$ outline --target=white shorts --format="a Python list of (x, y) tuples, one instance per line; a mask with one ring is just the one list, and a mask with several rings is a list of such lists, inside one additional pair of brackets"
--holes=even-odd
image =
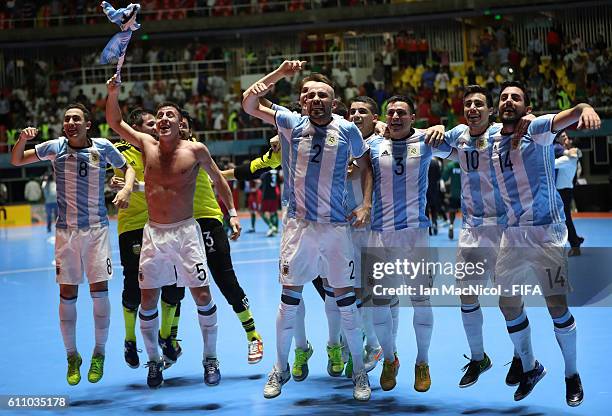
[(301, 219), (287, 218), (281, 238), (280, 253), (280, 269), (279, 280), (282, 285), (291, 286), (302, 286), (320, 276), (327, 279), (329, 285), (334, 288), (354, 287), (356, 271), (349, 226), (326, 223), (318, 223)]
[(459, 284), (475, 284), (486, 285), (490, 280), (494, 280), (494, 275), (502, 236), (505, 226), (500, 226), (492, 225), (467, 228), (461, 228), (459, 236), (456, 263), (470, 263), (475, 264), (479, 263), (482, 267), (479, 271), (484, 269), (484, 273), (480, 274), (475, 273), (464, 277), (456, 276)]
[(365, 230), (357, 230), (351, 227), (351, 239), (352, 241), (354, 254), (355, 274), (354, 284), (355, 288), (362, 288), (362, 279), (361, 272), (362, 258), (361, 260), (362, 249), (369, 247), (371, 243), (371, 232), (369, 229)]
[(193, 217), (179, 222), (171, 224), (158, 224), (150, 221), (144, 226), (139, 268), (139, 285), (141, 289), (152, 289), (174, 284), (180, 287), (201, 287), (209, 284), (204, 241), (199, 225)]
[(539, 285), (544, 296), (563, 295), (572, 290), (568, 277), (568, 265), (565, 250), (568, 233), (564, 223), (547, 225), (507, 227), (503, 233), (496, 269), (496, 282), (502, 286), (502, 296), (512, 296), (513, 289), (521, 285)]
[[(372, 231), (371, 246), (375, 248), (385, 248), (385, 262), (395, 261), (397, 259), (405, 259), (411, 262), (424, 265), (429, 259), (429, 241), (428, 228), (405, 228), (407, 229), (392, 231)], [(433, 275), (423, 266), (415, 273), (409, 275), (403, 274), (392, 276), (388, 275), (389, 282), (394, 281), (393, 286), (403, 284), (415, 288), (418, 298), (423, 288), (431, 288), (433, 285)]]
[(110, 280), (113, 272), (111, 258), (111, 253), (107, 226), (95, 227), (84, 230), (73, 228), (56, 228), (55, 250), (56, 272), (56, 280), (58, 284), (77, 285), (84, 282), (83, 273), (84, 271), (90, 284)]

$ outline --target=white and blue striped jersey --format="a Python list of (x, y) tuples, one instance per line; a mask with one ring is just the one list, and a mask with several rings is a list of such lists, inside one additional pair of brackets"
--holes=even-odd
[(377, 138), (371, 142), (370, 147), (374, 180), (374, 188), (371, 221), (371, 230), (376, 231), (385, 231), (400, 230), (408, 228), (424, 228), (429, 226), (430, 222), (426, 214), (426, 194), (428, 186), (428, 173), (429, 165), (433, 156), (446, 157), (450, 154), (451, 148), (443, 144), (440, 148), (436, 149), (424, 143), (425, 131), (421, 130), (415, 130), (414, 134), (406, 139), (396, 140)]
[[(347, 216), (351, 213), (362, 204), (363, 200), (363, 191), (362, 186), (361, 175), (353, 175), (355, 176), (347, 181)], [(364, 141), (369, 146), (371, 142), (381, 137), (379, 135), (373, 134)], [(364, 227), (354, 228), (353, 231), (366, 231), (370, 229), (369, 224)]]
[(359, 158), (368, 150), (357, 127), (352, 123), (340, 117), (333, 117), (330, 123), (325, 126), (318, 126), (310, 122), (309, 117), (281, 111), (277, 111), (275, 117), (281, 140), (281, 146), (288, 147), (288, 156), (283, 155), (283, 169), (287, 168), (288, 175), (285, 184), (285, 190), (288, 201), (288, 218), (304, 219), (320, 223), (346, 223), (346, 188), (348, 164), (350, 157)]
[(544, 225), (565, 222), (562, 200), (556, 189), (555, 182), (554, 152), (553, 145), (556, 134), (552, 129), (554, 114), (537, 117), (532, 121), (526, 134), (521, 138), (519, 146), (513, 150), (511, 145), (512, 135), (502, 136), (500, 131), (494, 137), (492, 160), (501, 195), (506, 208), (509, 226), (538, 225)]
[(109, 165), (118, 168), (123, 167), (126, 162), (124, 157), (107, 139), (99, 138), (91, 139), (92, 144), (89, 148), (77, 149), (70, 147), (65, 136), (36, 145), (35, 150), (37, 157), (42, 160), (51, 160), (54, 169), (56, 180), (58, 212), (57, 228), (69, 228), (87, 229), (91, 227), (108, 226), (108, 219), (104, 196), (104, 187), (106, 170)]
[(507, 225), (506, 211), (497, 182), (493, 160), (494, 135), (502, 129), (502, 124), (493, 124), (481, 136), (471, 137), (468, 126), (462, 124), (445, 133), (445, 140), (451, 147), (456, 149), (461, 171), (461, 200), (463, 223), (464, 228), (492, 225)]

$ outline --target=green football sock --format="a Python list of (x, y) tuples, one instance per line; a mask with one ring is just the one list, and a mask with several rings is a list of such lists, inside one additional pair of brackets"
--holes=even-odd
[(129, 341), (136, 342), (135, 328), (137, 316), (137, 311), (129, 309), (124, 306), (123, 310), (125, 329), (125, 341)]

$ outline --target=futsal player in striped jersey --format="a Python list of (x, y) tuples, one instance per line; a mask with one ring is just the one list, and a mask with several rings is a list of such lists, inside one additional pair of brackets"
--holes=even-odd
[(90, 112), (82, 104), (70, 104), (65, 111), (63, 125), (65, 136), (36, 145), (35, 149), (25, 150), (26, 142), (39, 134), (36, 128), (29, 127), (23, 130), (12, 151), (11, 162), (15, 167), (45, 160), (51, 161), (55, 173), (57, 185), (58, 215), (55, 245), (56, 279), (60, 287), (60, 304), (59, 308), (60, 326), (68, 360), (67, 382), (71, 385), (76, 385), (81, 381), (80, 368), (82, 361), (76, 343), (76, 304), (79, 284), (83, 282), (83, 272), (87, 277), (93, 304), (95, 335), (95, 345), (87, 380), (95, 384), (102, 378), (105, 355), (105, 348), (110, 320), (110, 303), (108, 297), (108, 282), (112, 277), (111, 254), (108, 233), (108, 220), (104, 196), (105, 173), (108, 167), (121, 168), (129, 181), (117, 194), (113, 202), (119, 209), (128, 207), (135, 172), (126, 162), (122, 155), (108, 140), (101, 138), (89, 138), (88, 131), (91, 127)]
[[(435, 150), (425, 142), (435, 141), (444, 134), (444, 126), (437, 126), (426, 131), (412, 128), (414, 117), (414, 104), (407, 96), (393, 96), (388, 100), (387, 113), (387, 126), (390, 138), (375, 138), (370, 143), (374, 179), (371, 224), (372, 233), (371, 246), (382, 248), (400, 248), (408, 260), (420, 260), (424, 256), (429, 244), (428, 228), (431, 224), (425, 212), (428, 183), (428, 168), (433, 156), (447, 157), (451, 150), (449, 146), (444, 144)], [(414, 313), (413, 323), (417, 346), (414, 387), (416, 391), (423, 392), (429, 390), (431, 383), (428, 362), (428, 353), (433, 327), (433, 313), (428, 296), (418, 294), (411, 297)], [(390, 339), (392, 321), (389, 306), (390, 298), (382, 297), (374, 298), (374, 316), (377, 334), (383, 350), (385, 359), (380, 381), (383, 390), (390, 390), (395, 387), (399, 363)], [(414, 277), (411, 286), (417, 288), (421, 286), (429, 287), (431, 278), (428, 272)]]
[[(327, 371), (332, 376), (340, 376), (344, 370), (343, 347), (339, 342), (340, 332), (340, 312), (333, 296), (333, 289), (318, 275), (312, 282), (325, 304), (325, 310), (328, 322), (329, 334), (327, 349), (328, 359)], [(296, 313), (294, 334), (295, 344), (295, 357), (291, 371), (293, 379), (298, 382), (304, 381), (309, 374), (308, 361), (314, 351), (312, 346), (307, 340), (305, 328), (305, 301), (301, 299)], [(258, 98), (260, 104), (274, 111), (306, 115), (305, 106), (306, 96), (311, 86), (319, 82), (331, 85), (331, 81), (325, 76), (316, 72), (302, 79), (299, 92), (299, 103), (289, 108), (274, 104), (263, 97)], [(262, 83), (266, 85), (274, 84), (283, 78), (293, 76), (303, 68), (305, 61), (284, 61), (278, 68), (265, 76), (246, 90), (242, 97), (247, 97), (253, 87)], [(292, 173), (289, 163), (289, 146), (281, 144), (289, 139), (284, 138), (279, 145), (285, 184)], [(285, 185), (281, 195), (283, 234), (287, 218), (288, 189)], [(279, 131), (279, 136), (283, 136), (283, 132)]]
[[(503, 127), (494, 137), (492, 164), (508, 219), (508, 226), (503, 232), (496, 270), (497, 278), (502, 285), (521, 283), (528, 277), (535, 277), (542, 289), (553, 324), (555, 335), (565, 362), (566, 401), (569, 406), (577, 406), (582, 402), (584, 394), (576, 363), (576, 323), (568, 307), (566, 294), (569, 288), (567, 258), (564, 249), (567, 242), (567, 229), (564, 222), (563, 204), (555, 186), (553, 141), (559, 131), (577, 122), (579, 129), (599, 129), (601, 122), (598, 115), (589, 104), (581, 104), (559, 113), (540, 116), (531, 121), (527, 133), (518, 140), (513, 140), (512, 136), (521, 117), (531, 111), (529, 97), (523, 85), (517, 82), (507, 82), (501, 85), (499, 104), (499, 114)], [(500, 296), (500, 308), (506, 320), (507, 328), (517, 354), (512, 362), (522, 366), (523, 373), (513, 398), (518, 401), (525, 398), (546, 373), (544, 366), (535, 359), (531, 343), (531, 330), (521, 296)]]
[[(246, 112), (278, 127), (283, 147), (288, 147), (289, 167), (285, 188), (288, 198), (287, 218), (281, 242), (280, 278), (283, 289), (277, 322), (277, 360), (264, 389), (264, 397), (271, 398), (280, 395), (282, 386), (290, 377), (287, 359), (303, 285), (320, 275), (325, 276), (332, 287), (341, 317), (341, 325), (354, 361), (353, 378), (354, 386), (353, 395), (356, 400), (369, 400), (371, 392), (367, 375), (363, 366), (361, 334), (352, 279), (353, 252), (344, 204), (348, 161), (351, 156), (367, 166), (369, 162), (368, 150), (357, 127), (351, 123), (338, 117), (332, 117), (333, 89), (329, 84), (317, 82), (310, 86), (305, 101), (307, 116), (272, 110), (260, 104), (258, 98), (267, 94), (270, 85), (261, 83), (250, 90), (243, 103)], [(369, 220), (369, 197), (365, 196), (362, 208), (357, 212), (356, 224), (361, 225)]]
[[(351, 227), (351, 234), (355, 255), (355, 291), (357, 299), (357, 305), (360, 315), (366, 343), (364, 354), (364, 364), (367, 372), (374, 369), (381, 358), (383, 352), (378, 339), (373, 314), (373, 308), (367, 307), (362, 307), (362, 303), (368, 303), (369, 299), (362, 294), (361, 257), (362, 248), (369, 246), (371, 233), (369, 224), (364, 227)], [(349, 118), (359, 129), (366, 144), (378, 137), (375, 133), (374, 129), (379, 113), (378, 104), (368, 96), (355, 97), (350, 105)], [(362, 204), (363, 196), (363, 184), (358, 165), (352, 164), (349, 168), (349, 180), (347, 184), (347, 212), (351, 212)], [(394, 337), (397, 333), (397, 318), (399, 314), (395, 313), (392, 327), (395, 332), (389, 335)], [(352, 366), (351, 357), (347, 366), (346, 374), (348, 375)], [(394, 311), (399, 313), (399, 299), (396, 300)]]
[[(486, 273), (479, 275), (470, 275), (458, 280), (458, 284), (465, 288), (472, 286), (486, 286), (487, 282), (493, 278), (502, 233), (507, 223), (507, 218), (496, 181), (492, 163), (493, 135), (501, 129), (501, 124), (493, 124), (495, 114), (492, 97), (488, 89), (475, 85), (465, 87), (463, 100), (465, 117), (468, 125), (459, 125), (445, 133), (445, 142), (453, 148), (454, 158), (458, 161), (461, 172), (461, 203), (463, 222), (459, 237), (457, 256), (457, 262), (479, 262), (485, 265)], [(471, 353), (470, 362), (463, 368), (465, 372), (459, 383), (459, 387), (468, 387), (477, 382), (479, 375), (491, 368), (491, 360), (484, 350), (483, 328), (483, 315), (477, 295), (461, 295), (461, 313), (464, 329)], [(517, 378), (516, 368), (511, 368), (507, 378), (513, 380)]]

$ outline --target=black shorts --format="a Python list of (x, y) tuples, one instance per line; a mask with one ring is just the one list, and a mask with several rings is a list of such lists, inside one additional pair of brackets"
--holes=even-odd
[(461, 202), (459, 198), (450, 197), (449, 200), (449, 208), (455, 210), (457, 210), (461, 208)]
[(214, 281), (215, 281), (221, 292), (236, 313), (239, 313), (248, 308), (248, 300), (238, 281), (234, 271), (230, 253), (230, 244), (226, 233), (221, 222), (214, 218), (199, 218), (197, 221), (201, 229), (206, 251), (207, 263)]
[(139, 266), (139, 259), (143, 235), (143, 229), (136, 229), (138, 230), (128, 231), (119, 235), (119, 241), (120, 257), (123, 268), (124, 277), (133, 276), (137, 279)]

